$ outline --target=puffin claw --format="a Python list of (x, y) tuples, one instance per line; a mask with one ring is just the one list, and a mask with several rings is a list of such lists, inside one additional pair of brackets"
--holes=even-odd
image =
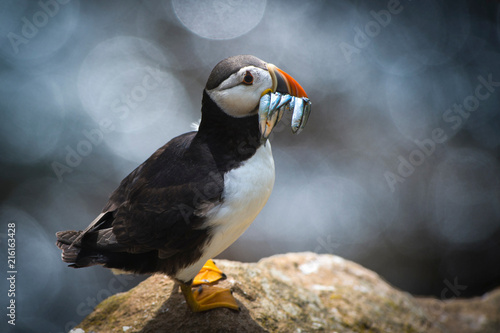
[(193, 312), (202, 312), (217, 308), (228, 308), (233, 310), (240, 311), (240, 308), (230, 289), (214, 287), (212, 286), (201, 286), (193, 288), (189, 285), (181, 283), (180, 286), (183, 294), (187, 303)]
[(215, 265), (214, 261), (210, 259), (205, 264), (198, 274), (197, 274), (192, 283), (192, 286), (196, 286), (204, 284), (212, 284), (216, 283), (220, 280), (224, 280), (228, 277)]

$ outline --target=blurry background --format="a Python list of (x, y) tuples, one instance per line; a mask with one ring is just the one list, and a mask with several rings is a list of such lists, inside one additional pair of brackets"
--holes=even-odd
[[(13, 0), (0, 3), (0, 163), (1, 167), (0, 250), (1, 267), (6, 267), (7, 222), (17, 223), (17, 331), (64, 332), (82, 320), (98, 302), (112, 294), (130, 289), (144, 278), (116, 277), (100, 266), (76, 271), (65, 266), (54, 243), (56, 230), (83, 229), (97, 215), (120, 180), (172, 137), (191, 130), (189, 125), (199, 119), (202, 91), (209, 73), (218, 61), (235, 54), (252, 54), (281, 67), (301, 83), (314, 104), (307, 128), (296, 137), (289, 130), (289, 118), (282, 121), (271, 138), (277, 170), (275, 189), (266, 207), (246, 233), (220, 257), (251, 262), (265, 256), (292, 251), (312, 251), (339, 255), (370, 268), (397, 287), (418, 295), (432, 295), (444, 299), (480, 295), (500, 284), (500, 7), (496, 1), (314, 1), (244, 1), (240, 0), (184, 1), (95, 1), (57, 0), (27, 1)], [(0, 306), (7, 306), (5, 269), (2, 269)]]

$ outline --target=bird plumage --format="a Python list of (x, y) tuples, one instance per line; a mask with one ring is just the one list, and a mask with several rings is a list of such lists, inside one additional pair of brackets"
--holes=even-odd
[[(191, 286), (202, 266), (214, 282), (225, 276), (208, 260), (220, 253), (230, 245), (244, 232), (264, 206), (270, 196), (274, 183), (274, 164), (270, 144), (261, 140), (258, 111), (259, 102), (263, 94), (278, 89), (287, 90), (293, 79), (273, 65), (267, 64), (254, 56), (236, 56), (221, 61), (213, 70), (208, 79), (202, 98), (202, 118), (198, 130), (178, 136), (159, 149), (126, 177), (112, 194), (102, 211), (84, 231), (62, 231), (57, 233), (57, 246), (62, 249), (62, 259), (72, 267), (78, 268), (96, 265), (137, 273), (164, 273), (179, 281), (186, 300), (194, 311), (203, 311), (222, 306), (237, 310), (238, 306), (227, 290), (212, 290), (210, 298), (191, 290)], [(299, 85), (293, 80), (294, 87)]]
[[(78, 268), (98, 264), (110, 268), (124, 269), (137, 273), (147, 273), (162, 272), (174, 277), (176, 272), (193, 263), (201, 257), (203, 248), (211, 239), (211, 226), (203, 225), (206, 221), (206, 213), (223, 202), (224, 174), (237, 167), (254, 155), (260, 144), (256, 115), (243, 118), (234, 118), (222, 112), (205, 92), (202, 104), (202, 119), (198, 132), (191, 132), (178, 136), (159, 149), (149, 158), (125, 178), (111, 196), (103, 210), (101, 218), (94, 221), (84, 234), (72, 231), (57, 233), (58, 244), (63, 250), (63, 260)], [(81, 238), (77, 243), (72, 243), (77, 236)]]

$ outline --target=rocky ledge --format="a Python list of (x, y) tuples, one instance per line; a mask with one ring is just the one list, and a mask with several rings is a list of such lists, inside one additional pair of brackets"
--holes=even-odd
[(243, 263), (216, 259), (217, 264), (229, 278), (218, 285), (225, 287), (230, 287), (241, 308), (240, 312), (224, 309), (217, 309), (202, 313), (191, 313), (177, 285), (167, 277), (160, 275), (152, 276), (128, 292), (117, 294), (103, 301), (73, 332), (286, 332), (456, 332), (500, 332), (500, 288), (480, 298), (443, 301), (431, 298), (416, 298), (391, 286), (375, 273), (354, 263), (333, 255), (320, 255), (312, 253), (293, 253), (264, 258), (257, 263)]

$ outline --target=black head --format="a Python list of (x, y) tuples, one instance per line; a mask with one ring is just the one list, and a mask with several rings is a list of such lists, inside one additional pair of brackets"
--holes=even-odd
[(223, 60), (216, 65), (209, 76), (205, 89), (210, 98), (228, 115), (239, 118), (253, 115), (257, 113), (260, 98), (269, 91), (287, 93), (299, 97), (308, 97), (300, 86), (292, 77), (273, 65), (265, 62), (255, 56), (249, 55), (238, 55)]

